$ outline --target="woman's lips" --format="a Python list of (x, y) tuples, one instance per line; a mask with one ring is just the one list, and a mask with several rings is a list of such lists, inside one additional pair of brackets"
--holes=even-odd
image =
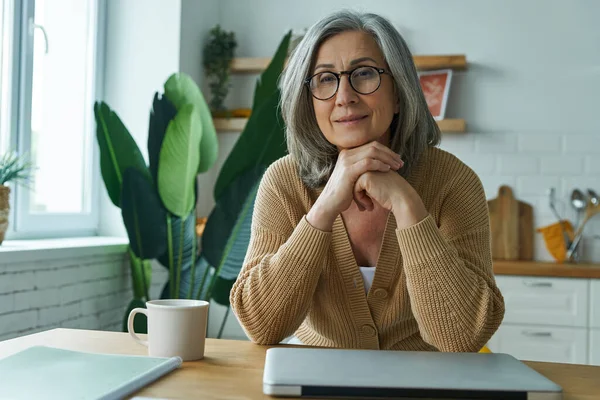
[(355, 125), (366, 119), (368, 117), (366, 114), (365, 116), (353, 117), (347, 117), (337, 120), (336, 122), (343, 125), (348, 126)]

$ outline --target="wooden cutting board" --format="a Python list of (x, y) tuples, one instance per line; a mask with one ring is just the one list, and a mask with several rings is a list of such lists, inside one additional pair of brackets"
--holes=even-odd
[(516, 200), (512, 190), (509, 186), (503, 185), (499, 189), (497, 198), (488, 201), (491, 230), (492, 258), (500, 260), (533, 260), (533, 237), (534, 233), (533, 224), (533, 207), (527, 203)]

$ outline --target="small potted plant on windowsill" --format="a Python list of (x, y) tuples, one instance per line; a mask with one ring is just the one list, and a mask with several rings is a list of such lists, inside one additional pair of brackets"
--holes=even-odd
[(9, 202), (10, 188), (7, 183), (13, 183), (28, 187), (32, 174), (33, 167), (31, 163), (27, 161), (26, 157), (13, 152), (9, 152), (0, 157), (0, 245), (2, 244), (8, 227)]

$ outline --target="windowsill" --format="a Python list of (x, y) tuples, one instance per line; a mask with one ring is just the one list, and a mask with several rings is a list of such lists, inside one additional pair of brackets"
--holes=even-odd
[(0, 264), (70, 258), (104, 255), (108, 255), (122, 253), (123, 255), (127, 251), (128, 239), (124, 237), (104, 237), (96, 236), (94, 237), (66, 238), (35, 240), (5, 240), (0, 246)]

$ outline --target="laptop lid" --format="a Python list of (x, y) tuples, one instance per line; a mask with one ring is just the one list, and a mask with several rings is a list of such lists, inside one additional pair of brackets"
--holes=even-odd
[(545, 377), (510, 355), (497, 353), (452, 353), (409, 351), (357, 350), (320, 348), (296, 348), (278, 347), (267, 350), (263, 380), (263, 390), (265, 394), (275, 396), (400, 398), (471, 399), (546, 399), (557, 400), (562, 399), (562, 388)]

